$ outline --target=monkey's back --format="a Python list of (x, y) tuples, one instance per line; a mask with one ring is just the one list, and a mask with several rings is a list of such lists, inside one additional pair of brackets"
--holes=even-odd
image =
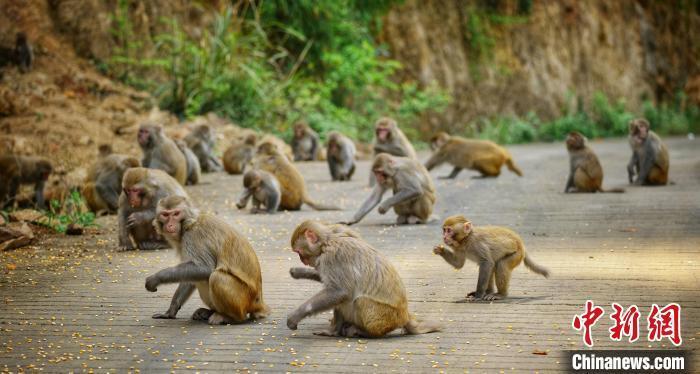
[(288, 210), (299, 210), (303, 202), (303, 197), (306, 187), (303, 177), (296, 167), (290, 162), (280, 153), (270, 156), (265, 156), (264, 159), (256, 161), (256, 166), (274, 175), (277, 179), (281, 188), (281, 195), (280, 208)]
[(508, 228), (500, 226), (479, 226), (474, 228), (467, 241), (468, 243), (473, 241), (478, 240), (484, 243), (493, 251), (499, 252), (493, 254), (499, 258), (515, 252), (524, 252), (524, 244), (519, 234)]
[(594, 151), (590, 147), (586, 146), (576, 151), (571, 151), (570, 154), (575, 163), (574, 180), (575, 187), (580, 191), (591, 192), (599, 191), (602, 187), (603, 175), (603, 170), (598, 158)]
[(174, 171), (171, 176), (181, 184), (184, 185), (187, 179), (187, 162), (184, 154), (173, 140), (167, 137), (163, 136), (161, 146), (156, 150), (157, 154), (152, 155), (150, 165), (143, 165), (149, 167), (159, 169), (162, 167), (160, 163), (173, 167)]
[(449, 141), (443, 146), (446, 154), (449, 158), (448, 162), (458, 166), (470, 167), (474, 161), (482, 159), (488, 159), (498, 163), (499, 167), (510, 157), (509, 152), (504, 148), (494, 142), (485, 140), (469, 139), (457, 136), (451, 136)]

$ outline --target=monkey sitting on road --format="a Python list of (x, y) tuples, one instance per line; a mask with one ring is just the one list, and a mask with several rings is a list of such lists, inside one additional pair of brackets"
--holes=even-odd
[(222, 170), (221, 164), (214, 153), (216, 142), (215, 140), (216, 136), (212, 128), (206, 124), (202, 124), (195, 127), (184, 139), (187, 145), (196, 156), (203, 172), (213, 172)]
[(319, 159), (319, 151), (321, 150), (319, 136), (306, 122), (300, 121), (294, 125), (293, 137), (291, 143), (294, 156), (294, 161), (313, 161)]
[[(377, 182), (371, 194), (354, 216), (348, 225), (357, 223), (376, 206), (379, 205), (378, 212), (383, 214), (393, 207), (397, 215), (397, 224), (403, 224), (426, 223), (431, 216), (436, 199), (433, 183), (426, 169), (417, 160), (401, 157), (396, 157), (383, 153), (376, 156), (372, 166), (372, 171)], [(393, 192), (393, 196), (380, 204), (383, 195), (390, 188)]]
[(178, 148), (183, 154), (185, 156), (187, 168), (187, 172), (186, 185), (195, 185), (199, 183), (201, 176), (202, 168), (199, 159), (192, 150), (188, 146), (184, 141), (180, 140), (174, 140)]
[(570, 156), (570, 172), (564, 192), (624, 192), (624, 189), (618, 189), (602, 190), (603, 170), (595, 153), (587, 144), (587, 139), (580, 133), (573, 131), (567, 137), (566, 142), (566, 146)]
[(416, 153), (412, 145), (393, 119), (391, 118), (385, 117), (379, 119), (375, 124), (375, 136), (374, 149), (375, 155), (382, 153), (387, 153), (395, 156), (416, 159), (417, 157)]
[[(629, 182), (638, 185), (666, 185), (668, 182), (669, 160), (669, 154), (665, 145), (657, 134), (650, 130), (650, 125), (647, 120), (641, 118), (630, 121), (629, 126), (629, 143), (632, 149), (632, 156), (627, 168), (628, 172)], [(634, 178), (636, 174), (636, 181)]]
[(289, 269), (292, 278), (314, 280), (323, 284), (323, 289), (300, 306), (287, 317), (287, 326), (295, 331), (300, 321), (312, 315), (328, 310), (333, 310), (333, 318), (329, 329), (313, 333), (317, 335), (355, 337), (381, 337), (398, 328), (403, 328), (407, 334), (420, 334), (439, 331), (440, 327), (434, 324), (417, 322), (408, 311), (406, 293), (402, 280), (393, 265), (379, 252), (359, 237), (354, 231), (334, 225), (330, 226), (311, 221), (305, 221), (296, 228), (291, 238), (292, 250), (298, 254), (302, 264), (312, 267), (297, 267)]
[(89, 168), (81, 190), (83, 195), (90, 210), (98, 214), (117, 212), (119, 197), (122, 190), (122, 182), (123, 176), (126, 170), (133, 167), (140, 167), (140, 162), (136, 158), (125, 155), (112, 153), (110, 145), (101, 145), (99, 148), (99, 159)]
[(225, 171), (230, 174), (242, 174), (249, 162), (253, 159), (256, 149), (257, 136), (254, 134), (248, 134), (243, 140), (237, 141), (229, 146), (224, 153), (223, 158), (223, 163)]
[[(261, 212), (266, 212), (270, 214), (276, 213), (279, 208), (281, 195), (279, 183), (274, 175), (262, 170), (249, 170), (244, 176), (243, 181), (244, 189), (236, 206), (240, 209), (244, 209), (247, 205), (248, 201), (252, 196), (253, 202), (253, 206), (250, 212), (254, 214)], [(265, 209), (261, 209), (261, 204)]]
[(199, 213), (184, 196), (169, 196), (158, 203), (154, 224), (156, 229), (176, 251), (181, 261), (179, 265), (164, 269), (146, 279), (145, 288), (151, 292), (156, 292), (159, 284), (179, 283), (168, 310), (164, 313), (154, 314), (153, 318), (175, 319), (177, 313), (196, 288), (202, 300), (208, 308), (200, 308), (194, 312), (191, 319), (205, 321), (212, 325), (244, 322), (248, 317), (259, 318), (267, 316), (270, 310), (263, 300), (261, 271), (258, 259), (249, 242), (229, 224), (214, 216)]
[(490, 141), (470, 139), (466, 139), (458, 136), (450, 136), (443, 132), (439, 132), (431, 141), (431, 148), (435, 149), (434, 153), (426, 163), (425, 166), (429, 171), (438, 166), (446, 162), (454, 166), (453, 170), (447, 177), (439, 177), (442, 179), (452, 179), (456, 177), (462, 169), (472, 169), (481, 173), (482, 177), (495, 177), (499, 176), (502, 165), (505, 164), (511, 171), (519, 176), (523, 176), (521, 170), (515, 165), (509, 152), (504, 148)]
[(355, 160), (356, 148), (354, 142), (350, 139), (338, 132), (333, 131), (328, 133), (327, 142), (327, 160), (332, 179), (335, 181), (349, 181), (351, 178), (355, 170)]
[(185, 186), (188, 176), (187, 161), (185, 155), (178, 147), (174, 141), (165, 135), (160, 125), (146, 124), (142, 124), (139, 129), (137, 138), (140, 146), (143, 152), (142, 166), (148, 168), (163, 170), (181, 184)]
[(34, 184), (34, 202), (38, 208), (42, 209), (46, 208), (46, 203), (44, 197), (44, 186), (50, 175), (53, 169), (49, 160), (39, 157), (8, 155), (0, 156), (0, 209), (13, 208), (17, 193), (21, 184)]
[[(479, 265), (479, 272), (476, 291), (470, 292), (467, 296), (467, 301), (482, 300), (488, 301), (503, 299), (508, 295), (508, 289), (512, 270), (524, 261), (526, 267), (535, 273), (548, 277), (550, 271), (534, 263), (527, 254), (522, 240), (518, 234), (509, 229), (495, 226), (473, 227), (470, 221), (460, 215), (447, 217), (443, 224), (443, 239), (448, 248), (441, 244), (434, 247), (433, 252), (441, 256), (451, 265), (457, 269), (461, 269), (468, 258)], [(494, 293), (496, 286), (499, 292)]]

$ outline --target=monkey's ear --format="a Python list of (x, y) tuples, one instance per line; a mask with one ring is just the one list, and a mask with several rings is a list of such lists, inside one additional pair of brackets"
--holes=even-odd
[(308, 229), (306, 231), (305, 229), (304, 235), (307, 241), (311, 244), (316, 244), (317, 240), (318, 242), (318, 237), (314, 231)]
[(463, 226), (465, 233), (469, 233), (472, 229), (472, 225), (471, 222), (468, 221), (464, 223)]

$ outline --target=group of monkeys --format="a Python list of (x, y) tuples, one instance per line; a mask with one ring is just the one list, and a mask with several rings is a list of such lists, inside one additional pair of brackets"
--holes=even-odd
[[(89, 169), (82, 191), (91, 209), (118, 213), (118, 239), (121, 250), (175, 248), (181, 261), (177, 266), (164, 269), (146, 278), (146, 289), (154, 293), (160, 284), (179, 283), (167, 312), (155, 314), (152, 318), (174, 318), (181, 307), (196, 289), (207, 308), (199, 308), (191, 318), (214, 324), (236, 323), (268, 315), (270, 309), (263, 300), (260, 264), (249, 242), (229, 224), (212, 215), (198, 212), (182, 185), (198, 182), (201, 171), (226, 170), (230, 173), (242, 173), (250, 166), (243, 179), (244, 190), (236, 206), (243, 209), (252, 197), (252, 213), (300, 209), (303, 203), (317, 210), (335, 210), (341, 208), (316, 202), (309, 197), (303, 177), (291, 160), (317, 160), (322, 152), (318, 135), (304, 122), (295, 125), (291, 153), (278, 138), (248, 134), (225, 151), (222, 165), (214, 154), (214, 133), (208, 125), (198, 125), (181, 141), (171, 140), (159, 125), (143, 124), (138, 131), (137, 140), (143, 152), (143, 159), (113, 153), (110, 146), (101, 146), (99, 159)], [(370, 174), (371, 194), (350, 221), (333, 224), (305, 221), (296, 228), (289, 243), (305, 266), (289, 269), (292, 278), (313, 280), (323, 283), (324, 288), (289, 315), (286, 326), (294, 330), (302, 319), (325, 310), (334, 310), (330, 328), (315, 333), (321, 335), (355, 337), (380, 337), (398, 328), (412, 335), (437, 331), (441, 328), (435, 323), (417, 321), (408, 311), (405, 288), (396, 270), (383, 254), (375, 249), (347, 226), (358, 222), (377, 205), (381, 215), (393, 207), (399, 224), (425, 223), (430, 220), (436, 199), (435, 189), (428, 171), (446, 162), (455, 167), (446, 178), (455, 178), (462, 169), (476, 170), (484, 177), (497, 177), (503, 164), (516, 175), (523, 176), (508, 151), (493, 142), (463, 138), (439, 132), (431, 141), (432, 155), (424, 166), (417, 159), (415, 150), (392, 118), (382, 118), (375, 123), (374, 158)], [(511, 271), (521, 263), (534, 272), (548, 278), (549, 270), (532, 262), (518, 234), (506, 228), (493, 226), (475, 227), (462, 215), (447, 217), (442, 226), (442, 243), (432, 251), (458, 270), (469, 259), (479, 265), (477, 287), (463, 301), (496, 300), (507, 297)], [(666, 184), (668, 180), (669, 156), (665, 146), (643, 118), (629, 122), (629, 142), (633, 152), (628, 168), (630, 184)], [(5, 208), (12, 207), (20, 183), (35, 183), (35, 203), (44, 205), (43, 185), (51, 172), (51, 163), (42, 157), (0, 156), (0, 200)], [(602, 167), (581, 133), (571, 132), (566, 140), (571, 168), (564, 192), (602, 192)], [(328, 137), (325, 151), (332, 179), (339, 181), (351, 180), (355, 169), (356, 146), (349, 138), (334, 131)], [(381, 201), (387, 189), (393, 190), (393, 196)]]

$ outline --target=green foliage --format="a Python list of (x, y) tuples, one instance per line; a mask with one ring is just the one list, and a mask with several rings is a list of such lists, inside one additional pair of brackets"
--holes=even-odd
[(77, 226), (82, 228), (98, 226), (94, 223), (95, 217), (94, 213), (87, 210), (83, 197), (78, 191), (73, 191), (63, 203), (57, 200), (50, 201), (50, 210), (45, 213), (47, 219), (46, 226), (51, 228), (60, 233), (65, 233), (68, 228), (72, 226)]

